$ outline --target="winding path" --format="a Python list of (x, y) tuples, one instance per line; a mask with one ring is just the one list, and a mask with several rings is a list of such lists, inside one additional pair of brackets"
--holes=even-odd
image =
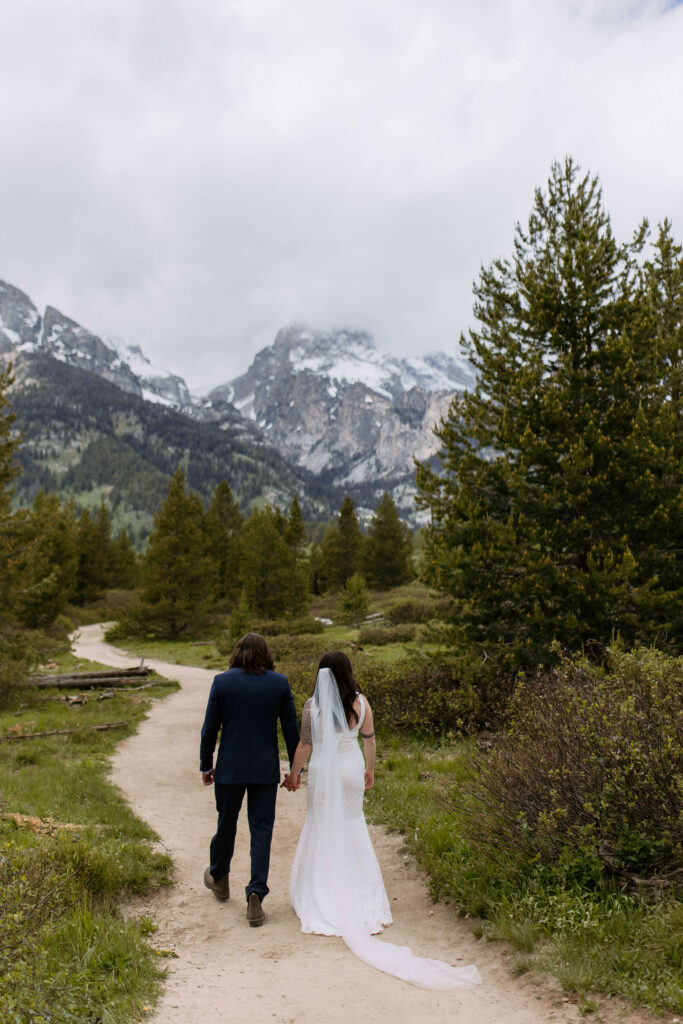
[[(513, 979), (498, 943), (476, 942), (467, 924), (447, 906), (431, 904), (420, 868), (401, 851), (401, 839), (373, 826), (371, 830), (396, 922), (386, 934), (392, 942), (410, 945), (416, 953), (462, 964), (476, 962), (484, 980), (476, 990), (450, 993), (427, 992), (374, 970), (357, 960), (340, 939), (301, 934), (288, 898), (289, 871), (305, 811), (305, 794), (279, 790), (265, 926), (251, 930), (246, 923), (243, 887), (248, 878), (248, 836), (245, 813), (241, 817), (231, 875), (232, 897), (220, 904), (201, 882), (216, 818), (212, 790), (202, 786), (198, 770), (199, 734), (213, 672), (149, 659), (147, 663), (180, 684), (182, 689), (154, 705), (137, 733), (121, 743), (113, 761), (112, 776), (138, 815), (153, 827), (175, 861), (175, 885), (146, 905), (134, 907), (135, 913), (149, 913), (158, 924), (157, 945), (176, 954), (153, 1024), (345, 1024), (359, 1019), (366, 1024), (420, 1024), (425, 1021), (473, 1024), (568, 1024), (581, 1020), (576, 1006), (549, 982), (531, 974)], [(138, 660), (103, 642), (101, 625), (82, 627), (73, 644), (76, 655), (112, 666), (126, 666)]]

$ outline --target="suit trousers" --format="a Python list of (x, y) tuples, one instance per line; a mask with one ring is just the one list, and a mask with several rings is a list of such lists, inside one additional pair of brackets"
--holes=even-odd
[(246, 889), (246, 899), (252, 893), (256, 893), (262, 901), (269, 891), (267, 881), (278, 784), (239, 783), (229, 784), (214, 783), (216, 805), (218, 813), (217, 831), (210, 843), (210, 872), (217, 881), (230, 872), (230, 866), (234, 850), (237, 823), (245, 792), (247, 793), (247, 813), (251, 839), (251, 877)]

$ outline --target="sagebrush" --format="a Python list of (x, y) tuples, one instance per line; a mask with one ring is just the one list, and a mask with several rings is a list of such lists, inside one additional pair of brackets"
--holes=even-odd
[(511, 702), (509, 724), (495, 739), (492, 749), (481, 757), (477, 779), (470, 796), (471, 841), (496, 849), (515, 849), (526, 858), (549, 863), (573, 862), (601, 882), (606, 874), (636, 885), (656, 876), (658, 885), (678, 879), (683, 868), (683, 834), (681, 823), (683, 785), (683, 662), (650, 649), (627, 653), (611, 650), (604, 670), (582, 659), (565, 660), (553, 671), (520, 682)]

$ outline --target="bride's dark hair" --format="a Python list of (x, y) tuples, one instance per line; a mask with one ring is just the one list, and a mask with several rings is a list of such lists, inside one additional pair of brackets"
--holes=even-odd
[(320, 660), (319, 669), (326, 668), (331, 670), (335, 678), (346, 717), (349, 727), (358, 717), (353, 707), (359, 688), (355, 681), (350, 660), (345, 653), (336, 650), (327, 652)]

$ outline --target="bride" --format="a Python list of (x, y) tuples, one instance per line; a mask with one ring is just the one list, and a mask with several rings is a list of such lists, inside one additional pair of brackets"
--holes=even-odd
[[(357, 690), (349, 658), (341, 651), (331, 651), (321, 658), (314, 694), (303, 707), (301, 739), (283, 786), (296, 790), (305, 763), (311, 756), (307, 792), (307, 815), (293, 862), (290, 891), (291, 899), (303, 932), (340, 936), (357, 956), (376, 968), (425, 988), (446, 989), (469, 987), (481, 981), (476, 966), (455, 968), (443, 962), (414, 956), (408, 947), (399, 947), (372, 937), (393, 921), (377, 859), (372, 846), (363, 813), (363, 791), (372, 787), (374, 781), (375, 743), (372, 713), (366, 698)], [(358, 743), (358, 735), (364, 742), (365, 762)]]

